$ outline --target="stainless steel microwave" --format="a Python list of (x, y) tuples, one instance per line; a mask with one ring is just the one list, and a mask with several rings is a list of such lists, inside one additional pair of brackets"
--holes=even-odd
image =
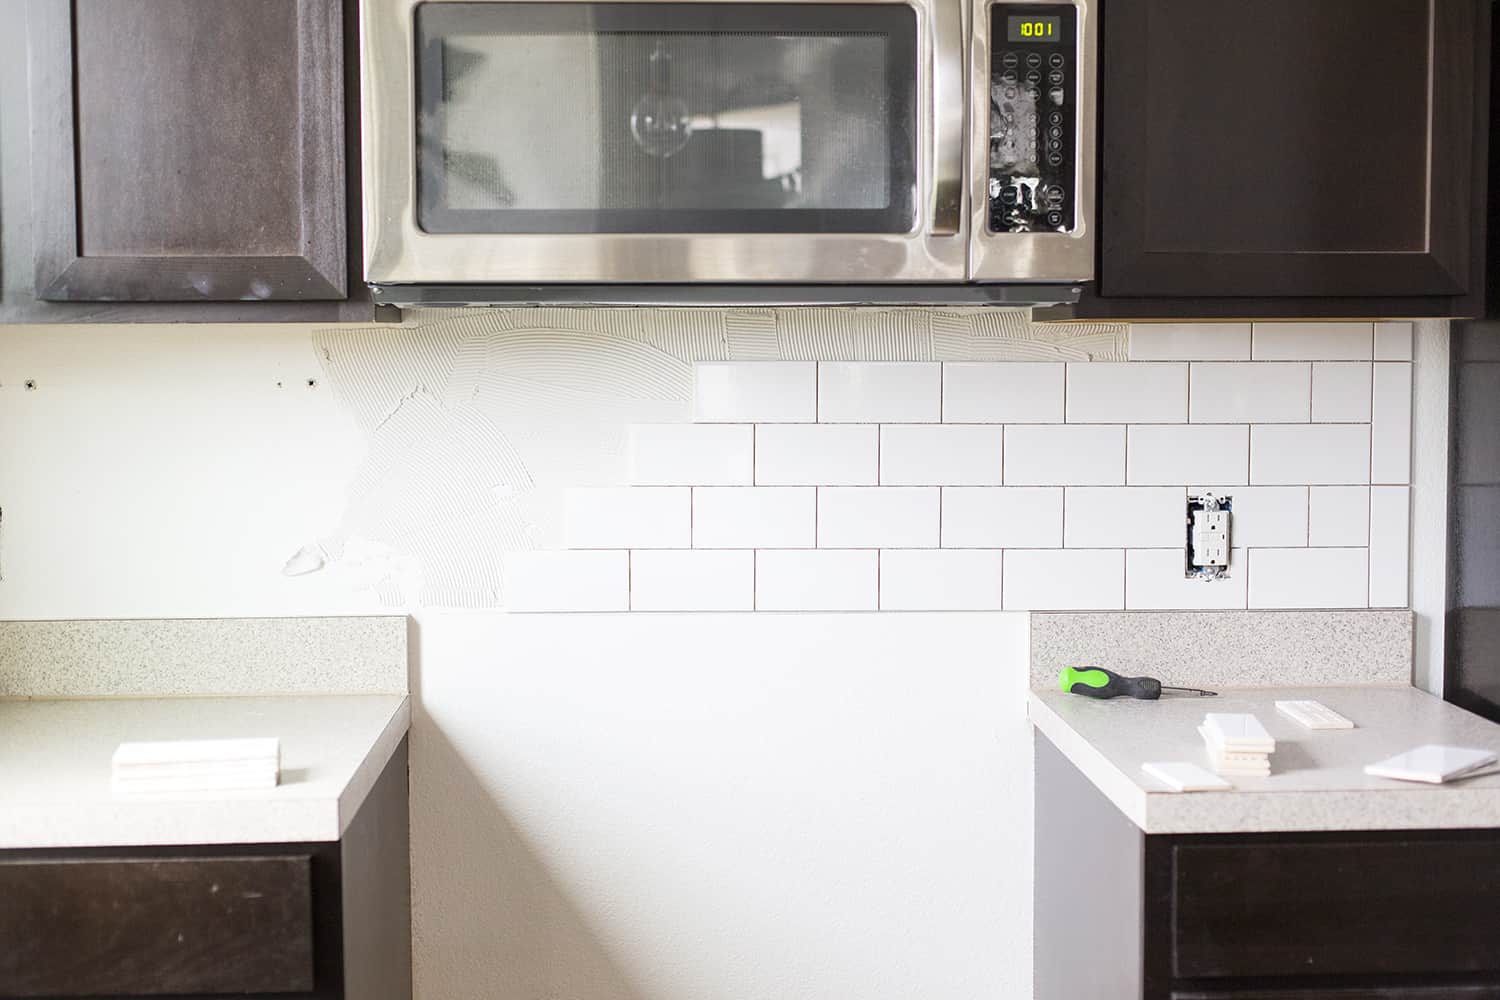
[(402, 305), (537, 301), (775, 302), (780, 301), (1070, 301), (1093, 274), (1097, 1), (843, 0), (835, 2), (540, 0), (361, 0), (365, 275), (378, 301)]

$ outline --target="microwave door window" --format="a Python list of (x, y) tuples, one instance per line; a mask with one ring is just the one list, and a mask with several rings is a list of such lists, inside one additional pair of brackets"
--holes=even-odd
[(914, 222), (916, 170), (915, 13), (903, 5), (611, 4), (423, 4), (418, 10), (420, 68), (418, 142), (419, 223), (425, 231), (464, 233), (752, 233), (767, 232), (902, 233)]

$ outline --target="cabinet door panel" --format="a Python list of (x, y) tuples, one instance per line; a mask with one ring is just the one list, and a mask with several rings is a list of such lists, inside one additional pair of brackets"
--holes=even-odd
[(1102, 294), (1171, 297), (1461, 295), (1469, 286), (1475, 93), (1479, 59), (1474, 36), (1485, 16), (1476, 0), (1264, 0), (1112, 0), (1103, 7), (1101, 249)]

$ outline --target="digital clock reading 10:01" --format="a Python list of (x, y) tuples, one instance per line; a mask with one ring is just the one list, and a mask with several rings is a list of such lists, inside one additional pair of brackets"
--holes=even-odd
[(1007, 22), (1007, 41), (1012, 42), (1041, 42), (1058, 41), (1061, 37), (1061, 17), (1026, 17), (1010, 16)]

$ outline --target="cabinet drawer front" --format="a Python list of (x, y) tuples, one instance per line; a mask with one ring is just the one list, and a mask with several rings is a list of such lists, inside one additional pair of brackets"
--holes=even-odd
[(210, 858), (43, 859), (0, 862), (0, 995), (6, 997), (196, 995), (311, 992), (314, 984), (311, 864), (308, 855)]
[(1171, 1000), (1500, 1000), (1500, 986), (1466, 985), (1445, 985), (1441, 986), (1417, 986), (1308, 989), (1272, 990), (1253, 989), (1247, 990), (1173, 991), (1170, 995)]
[(1170, 937), (1173, 973), (1178, 978), (1297, 975), (1467, 973), (1500, 969), (1500, 840), (1467, 836), (1394, 838), (1366, 835), (1346, 838), (1233, 844), (1177, 844), (1172, 849), (1172, 913)]

